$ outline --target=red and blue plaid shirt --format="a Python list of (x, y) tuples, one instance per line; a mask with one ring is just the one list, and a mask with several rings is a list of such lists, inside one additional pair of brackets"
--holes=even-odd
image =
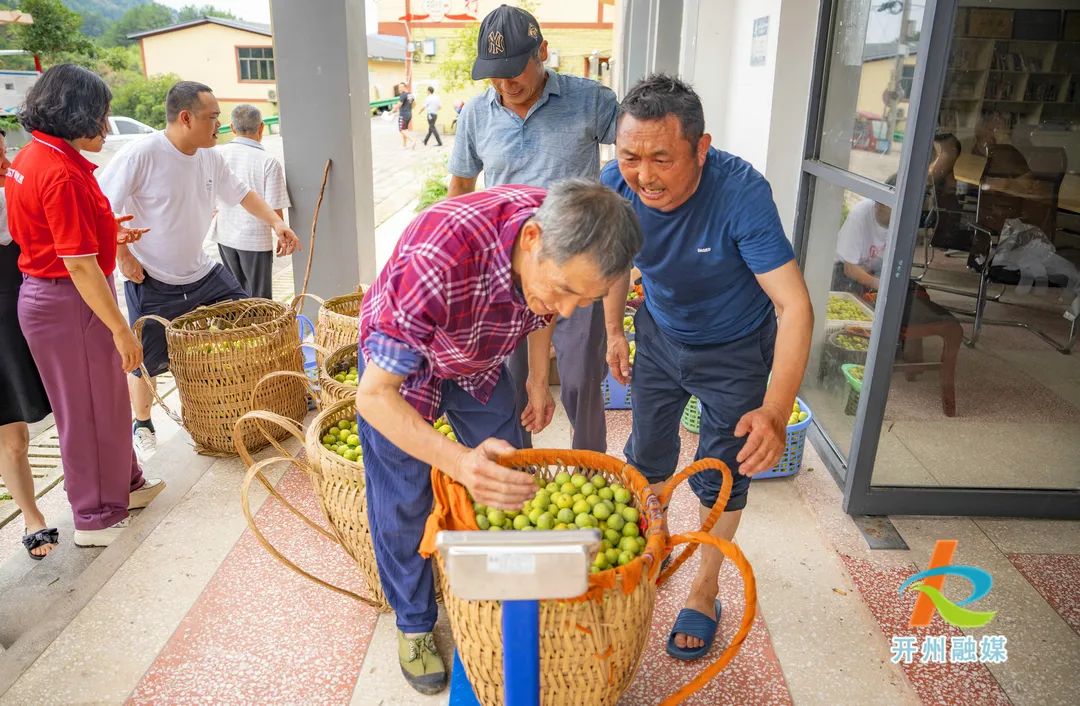
[(526, 335), (545, 326), (551, 318), (534, 315), (512, 278), (511, 255), (519, 230), (543, 202), (547, 192), (541, 188), (505, 185), (438, 203), (420, 215), (405, 229), (390, 259), (364, 297), (360, 315), (360, 351), (367, 363), (406, 378), (401, 388), (402, 395), (426, 420), (435, 420), (440, 406), (442, 381), (452, 380), (483, 404), (487, 402), (500, 378), (502, 363)]

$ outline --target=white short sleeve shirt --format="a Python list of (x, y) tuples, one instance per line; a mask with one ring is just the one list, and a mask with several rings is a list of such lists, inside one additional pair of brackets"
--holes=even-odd
[(203, 248), (215, 205), (219, 202), (235, 205), (240, 203), (251, 190), (247, 184), (231, 172), (221, 154), (213, 149), (198, 149), (194, 155), (184, 154), (173, 145), (162, 131), (127, 144), (98, 174), (99, 182), (114, 211), (135, 216), (128, 226), (150, 228), (138, 242), (128, 246), (149, 276), (164, 283), (178, 285), (194, 283), (209, 274), (215, 265)]
[(880, 274), (883, 256), (888, 244), (888, 227), (878, 223), (875, 214), (875, 201), (867, 199), (857, 203), (851, 209), (838, 235), (837, 254), (842, 262), (858, 265), (873, 274)]
[[(237, 137), (230, 142), (213, 148), (219, 153), (230, 170), (246, 183), (274, 209), (290, 208), (291, 204), (287, 191), (283, 167), (258, 141), (243, 137)], [(274, 249), (275, 237), (272, 228), (250, 214), (241, 206), (230, 204), (220, 199), (219, 210), (211, 230), (211, 236), (215, 242), (238, 250), (253, 251), (269, 251)]]

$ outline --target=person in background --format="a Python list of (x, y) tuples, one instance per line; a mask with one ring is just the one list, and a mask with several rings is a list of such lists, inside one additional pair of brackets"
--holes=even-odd
[[(860, 295), (880, 289), (880, 275), (884, 256), (888, 248), (888, 237), (892, 211), (890, 207), (870, 199), (862, 199), (851, 208), (838, 234), (837, 247), (838, 262), (833, 282), (834, 288)], [(897, 175), (893, 174), (883, 183), (895, 187)]]
[(442, 147), (442, 141), (437, 129), (437, 120), (439, 111), (441, 108), (441, 102), (439, 98), (436, 94), (433, 85), (427, 88), (428, 95), (425, 100), (425, 111), (427, 116), (428, 130), (423, 142), (426, 147), (429, 137), (434, 136), (438, 146)]
[[(460, 115), (448, 171), (452, 174), (448, 193), (451, 198), (474, 190), (481, 171), (486, 185), (519, 184), (542, 187), (572, 177), (596, 179), (600, 171), (599, 144), (613, 144), (618, 105), (614, 92), (595, 81), (558, 73), (543, 66), (548, 57), (548, 46), (534, 17), (522, 9), (503, 5), (490, 12), (482, 22), (478, 36), (478, 53), (471, 73), (473, 80), (490, 79), (491, 89), (468, 102)], [(561, 400), (573, 427), (573, 448), (605, 452), (608, 446), (602, 383), (606, 374), (604, 313), (601, 301), (577, 310), (557, 320), (554, 337)], [(521, 344), (508, 365), (515, 384), (519, 412), (525, 408), (533, 381), (528, 378), (528, 348)], [(532, 447), (531, 434), (523, 433), (525, 447)]]
[(406, 84), (403, 82), (398, 85), (398, 101), (391, 110), (398, 113), (398, 129), (403, 141), (403, 148), (408, 148), (411, 146), (414, 150), (417, 143), (416, 138), (412, 136), (409, 129), (412, 118), (412, 113), (414, 101), (413, 95), (409, 92)]
[[(135, 224), (152, 229), (147, 239), (117, 248), (117, 264), (123, 276), (126, 302), (131, 323), (150, 313), (171, 320), (202, 305), (247, 298), (248, 294), (225, 267), (210, 260), (203, 247), (216, 204), (239, 205), (276, 233), (276, 254), (285, 256), (299, 249), (299, 239), (259, 194), (231, 172), (220, 152), (213, 150), (220, 126), (218, 102), (208, 85), (183, 80), (171, 87), (166, 97), (166, 129), (131, 143), (114, 156), (98, 179), (113, 208), (133, 214)], [(169, 362), (164, 329), (155, 323), (145, 326), (142, 337), (145, 365), (151, 377), (148, 386), (137, 369), (128, 381), (135, 419), (132, 430), (136, 450), (144, 459), (156, 451), (156, 435), (151, 416), (153, 378), (167, 370)]]
[[(8, 492), (23, 515), (24, 526), (23, 544), (32, 559), (40, 560), (56, 546), (59, 538), (58, 529), (47, 527), (44, 516), (37, 505), (33, 478), (28, 458), (29, 442), (28, 424), (40, 421), (51, 413), (47, 395), (18, 321), (18, 295), (23, 278), (18, 266), (20, 251), (8, 231), (5, 193), (0, 180), (0, 342), (0, 388), (5, 392), (0, 401), (0, 473)], [(6, 132), (0, 129), (0, 175), (5, 174), (10, 166), (6, 151)]]
[[(701, 401), (701, 428), (696, 458), (719, 458), (731, 469), (734, 481), (730, 497), (711, 534), (733, 541), (747, 502), (751, 476), (775, 466), (785, 449), (787, 424), (808, 358), (814, 317), (807, 289), (779, 217), (768, 181), (743, 159), (711, 147), (700, 99), (690, 86), (675, 78), (658, 73), (636, 84), (622, 101), (616, 144), (617, 160), (603, 167), (600, 180), (630, 201), (641, 222), (644, 243), (634, 262), (642, 274), (646, 298), (635, 319), (637, 349), (633, 369), (632, 432), (624, 450), (627, 462), (642, 472), (656, 493), (673, 474), (679, 455), (679, 420), (691, 394)], [(721, 615), (717, 583), (724, 556), (716, 549), (705, 547), (684, 606), (669, 634), (667, 652), (676, 659), (691, 660), (704, 656), (712, 644)], [(622, 324), (629, 275), (605, 299), (609, 340), (608, 357), (612, 375), (625, 385), (630, 378), (629, 351)], [(699, 516), (702, 522), (718, 499), (723, 476), (710, 470), (690, 477), (689, 483), (700, 503)]]
[(7, 173), (6, 191), (10, 232), (21, 251), (18, 264), (25, 277), (19, 292), (18, 319), (54, 412), (64, 466), (64, 487), (74, 515), (74, 543), (78, 546), (108, 546), (127, 528), (129, 510), (144, 507), (166, 487), (164, 481), (144, 478), (132, 446), (124, 372), (133, 370), (142, 362), (142, 348), (119, 310), (112, 280), (118, 243), (134, 243), (145, 231), (119, 225), (130, 218), (116, 216), (93, 175), (95, 168), (79, 151), (99, 152), (104, 144), (111, 93), (100, 77), (76, 65), (60, 64), (44, 72), (28, 92), (19, 120), (34, 139), (18, 153)]
[[(217, 244), (222, 261), (250, 296), (272, 299), (272, 274), (274, 255), (274, 232), (272, 228), (239, 205), (219, 204), (219, 209), (211, 227), (212, 238)], [(267, 152), (262, 142), (265, 127), (260, 111), (252, 105), (242, 104), (234, 108), (231, 115), (231, 127), (236, 137), (230, 142), (216, 147), (231, 172), (250, 187), (272, 208), (279, 218), (283, 218), (283, 210), (291, 206), (287, 192), (283, 168), (279, 161)]]

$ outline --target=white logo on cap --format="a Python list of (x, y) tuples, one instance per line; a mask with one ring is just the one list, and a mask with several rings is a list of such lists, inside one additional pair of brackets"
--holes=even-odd
[(500, 54), (504, 53), (504, 39), (502, 33), (498, 31), (493, 31), (489, 33), (488, 40), (488, 54)]
[(530, 24), (528, 28), (528, 33), (529, 37), (536, 39), (539, 35), (539, 30), (534, 24)]

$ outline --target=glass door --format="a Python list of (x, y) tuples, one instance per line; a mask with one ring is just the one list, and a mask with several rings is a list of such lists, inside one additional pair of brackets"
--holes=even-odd
[[(1080, 213), (1080, 203), (1070, 212), (1073, 184), (1080, 200), (1080, 154), (1070, 163), (1070, 152), (1080, 150), (1080, 88), (1080, 15), (1057, 4), (1004, 11), (999, 1), (833, 0), (822, 13), (796, 245), (818, 317), (803, 394), (816, 416), (812, 439), (845, 491), (845, 509), (852, 514), (987, 514), (1060, 517), (1080, 516), (1080, 358), (1066, 354), (1075, 329), (1068, 317), (1080, 303)], [(1025, 266), (1011, 278), (1005, 264)]]

